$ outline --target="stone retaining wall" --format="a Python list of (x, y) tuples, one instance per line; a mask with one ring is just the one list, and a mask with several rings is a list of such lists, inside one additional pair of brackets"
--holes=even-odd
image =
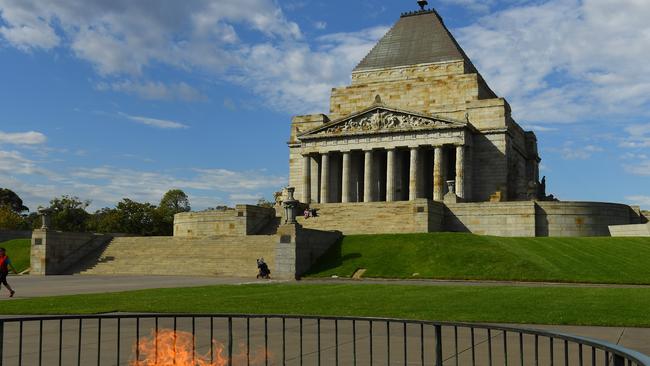
[(318, 216), (314, 218), (305, 219), (299, 216), (298, 221), (307, 229), (312, 229), (328, 231), (340, 231), (347, 235), (358, 234), (378, 234), (432, 232), (441, 231), (444, 204), (425, 199), (419, 199), (414, 201), (354, 203), (313, 204), (309, 207), (317, 210)]
[(233, 236), (253, 235), (257, 233), (267, 225), (271, 219), (275, 218), (275, 209), (249, 205), (237, 205), (234, 210), (214, 211), (182, 213), (176, 214), (174, 218), (174, 236), (181, 237), (200, 237), (226, 235)]
[(73, 233), (45, 230), (35, 230), (32, 234), (32, 238), (30, 260), (30, 274), (35, 275), (48, 275), (61, 274), (78, 263), (86, 256), (92, 252), (97, 250), (104, 246), (113, 239), (114, 234)]
[(501, 203), (472, 203), (450, 204), (446, 205), (443, 231), (460, 232), (468, 232), (480, 235), (487, 235), (513, 237), (531, 237), (535, 236), (535, 228), (536, 222), (534, 202), (505, 202)]
[(623, 204), (588, 202), (540, 202), (536, 201), (464, 203), (444, 204), (425, 199), (413, 201), (333, 204), (314, 204), (310, 206), (318, 211), (318, 217), (309, 219), (299, 218), (299, 222), (306, 228), (322, 230), (338, 230), (346, 235), (367, 234), (449, 232), (469, 232), (473, 234), (513, 237), (555, 236), (609, 236), (609, 226), (637, 223), (641, 218), (631, 207)]
[(610, 226), (609, 229), (612, 237), (650, 237), (650, 224), (646, 223), (646, 224), (619, 225)]

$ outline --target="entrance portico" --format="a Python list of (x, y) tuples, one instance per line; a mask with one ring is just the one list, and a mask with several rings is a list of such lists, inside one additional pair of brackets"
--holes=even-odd
[(472, 134), (468, 123), (438, 118), (391, 108), (379, 103), (364, 111), (326, 124), (298, 136), (303, 164), (303, 178), (302, 201), (319, 203), (401, 201), (425, 198), (442, 201), (447, 186), (445, 182), (449, 180), (455, 181), (456, 194), (461, 199), (467, 199), (470, 183), (466, 181), (467, 150), (471, 149)]

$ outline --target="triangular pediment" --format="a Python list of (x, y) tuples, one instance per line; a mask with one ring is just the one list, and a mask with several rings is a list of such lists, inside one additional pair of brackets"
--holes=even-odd
[(302, 140), (312, 138), (318, 138), (330, 136), (384, 133), (406, 131), (433, 130), (441, 129), (460, 128), (466, 127), (469, 123), (440, 117), (428, 115), (416, 112), (402, 110), (382, 105), (375, 105), (367, 109), (333, 121), (299, 135), (298, 138)]

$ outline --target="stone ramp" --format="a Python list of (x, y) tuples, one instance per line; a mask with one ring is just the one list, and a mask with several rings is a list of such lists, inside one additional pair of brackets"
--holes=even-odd
[(81, 263), (74, 273), (85, 275), (179, 275), (241, 277), (255, 277), (257, 273), (256, 259), (263, 257), (272, 269), (275, 265), (275, 250), (278, 238), (274, 235), (257, 235), (255, 236), (223, 236), (192, 239), (173, 237), (131, 237), (115, 238), (102, 250)]
[(612, 237), (650, 237), (650, 223), (645, 224), (620, 225), (609, 226), (610, 233)]

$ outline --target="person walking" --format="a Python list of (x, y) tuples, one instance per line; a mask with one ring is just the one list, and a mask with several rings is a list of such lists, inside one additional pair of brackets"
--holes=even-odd
[(15, 292), (12, 288), (7, 281), (7, 277), (10, 269), (16, 274), (18, 274), (10, 259), (6, 254), (6, 249), (0, 247), (0, 289), (3, 284), (7, 288), (10, 293), (9, 297), (14, 297)]

